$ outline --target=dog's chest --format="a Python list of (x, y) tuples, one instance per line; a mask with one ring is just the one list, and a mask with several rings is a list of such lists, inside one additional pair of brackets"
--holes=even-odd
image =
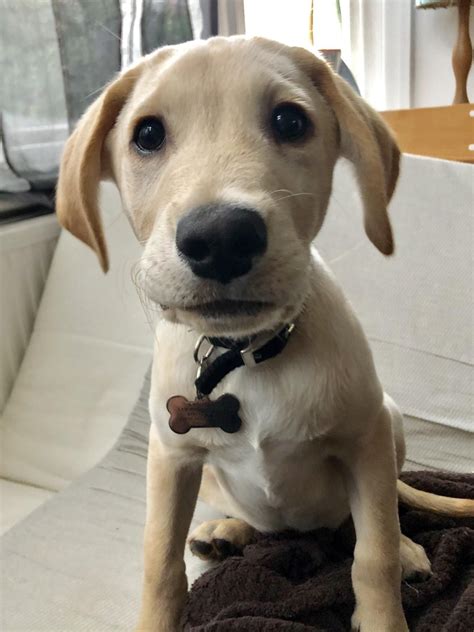
[(340, 521), (339, 509), (335, 517), (327, 498), (338, 498), (343, 494), (340, 482), (340, 475), (331, 456), (331, 444), (326, 435), (326, 414), (318, 406), (318, 401), (328, 398), (317, 392), (324, 387), (325, 381), (316, 382), (312, 365), (291, 365), (289, 374), (285, 363), (276, 361), (254, 369), (235, 370), (212, 392), (211, 400), (230, 392), (239, 399), (242, 425), (238, 432), (229, 434), (220, 429), (208, 428), (194, 428), (184, 435), (177, 435), (169, 429), (166, 399), (178, 393), (192, 400), (194, 394), (192, 389), (195, 367), (183, 364), (179, 372), (178, 366), (168, 368), (167, 372), (154, 369), (153, 395), (150, 401), (152, 417), (163, 442), (174, 447), (206, 449), (206, 461), (212, 466), (223, 489), (233, 500), (237, 515), (261, 530), (292, 528), (306, 530), (321, 525), (330, 526)]
[(269, 531), (290, 528), (306, 530), (322, 526), (336, 526), (343, 520), (346, 511), (345, 492), (340, 470), (331, 452), (331, 442), (322, 437), (311, 436), (317, 426), (308, 411), (308, 418), (300, 417), (297, 424), (292, 423), (297, 412), (293, 409), (293, 417), (289, 409), (280, 417), (275, 409), (263, 418), (257, 411), (249, 418), (233, 445), (216, 446), (208, 452), (207, 461), (213, 468), (221, 486), (230, 497), (237, 508), (239, 516), (260, 530)]
[(245, 504), (251, 503), (259, 498), (261, 505), (279, 511), (300, 495), (300, 491), (309, 485), (314, 485), (314, 473), (320, 468), (326, 457), (324, 448), (316, 442), (281, 441), (277, 438), (270, 438), (258, 443), (247, 441), (242, 437), (237, 446), (219, 448), (209, 452), (208, 463), (214, 467), (222, 484), (228, 488), (234, 498)]

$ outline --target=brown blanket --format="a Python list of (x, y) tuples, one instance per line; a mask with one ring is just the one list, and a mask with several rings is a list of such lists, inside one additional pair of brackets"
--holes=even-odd
[[(347, 524), (336, 531), (320, 530), (306, 534), (289, 533), (258, 536), (256, 542), (246, 547), (242, 556), (229, 558), (197, 580), (190, 591), (184, 622), (186, 632), (324, 632), (343, 632), (350, 629), (350, 618), (354, 605), (350, 574), (354, 537), (352, 524)], [(401, 531), (424, 546), (432, 563), (433, 575), (428, 580), (403, 582), (402, 593), (404, 607), (411, 632), (474, 632), (474, 518), (455, 519), (400, 507)], [(403, 480), (413, 486), (442, 495), (474, 498), (474, 475), (457, 475), (449, 473), (412, 472), (402, 475)]]

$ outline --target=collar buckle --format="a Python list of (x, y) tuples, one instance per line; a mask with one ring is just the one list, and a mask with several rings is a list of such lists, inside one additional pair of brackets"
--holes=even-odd
[[(203, 371), (206, 367), (210, 357), (214, 351), (215, 347), (208, 339), (205, 335), (201, 335), (197, 341), (195, 347), (193, 355), (195, 363), (198, 365), (196, 375), (195, 384), (201, 376)], [(202, 345), (206, 341), (209, 345), (208, 349), (201, 355), (200, 353)], [(203, 397), (196, 385), (196, 395), (197, 399), (201, 399)]]

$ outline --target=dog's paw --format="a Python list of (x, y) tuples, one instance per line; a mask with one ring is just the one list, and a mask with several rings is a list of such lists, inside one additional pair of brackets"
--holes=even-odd
[(431, 564), (423, 547), (405, 536), (401, 536), (400, 553), (402, 569), (402, 576), (404, 580), (419, 581), (423, 581), (430, 577), (432, 573), (431, 568)]
[(241, 554), (243, 547), (252, 541), (255, 531), (254, 529), (242, 520), (229, 518), (204, 522), (195, 529), (188, 538), (189, 545), (192, 553), (201, 559), (206, 560), (220, 561), (229, 556)]

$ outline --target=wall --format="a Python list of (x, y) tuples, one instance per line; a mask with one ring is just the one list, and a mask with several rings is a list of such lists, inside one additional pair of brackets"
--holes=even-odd
[[(457, 18), (458, 12), (456, 8), (431, 10), (414, 10), (413, 26), (412, 83), (412, 107), (425, 107), (451, 104), (454, 94), (455, 82), (451, 64), (451, 54), (457, 35)], [(470, 101), (474, 103), (474, 71), (472, 67), (468, 80), (468, 94)], [(474, 7), (471, 7), (470, 24), (471, 41), (474, 40)]]

